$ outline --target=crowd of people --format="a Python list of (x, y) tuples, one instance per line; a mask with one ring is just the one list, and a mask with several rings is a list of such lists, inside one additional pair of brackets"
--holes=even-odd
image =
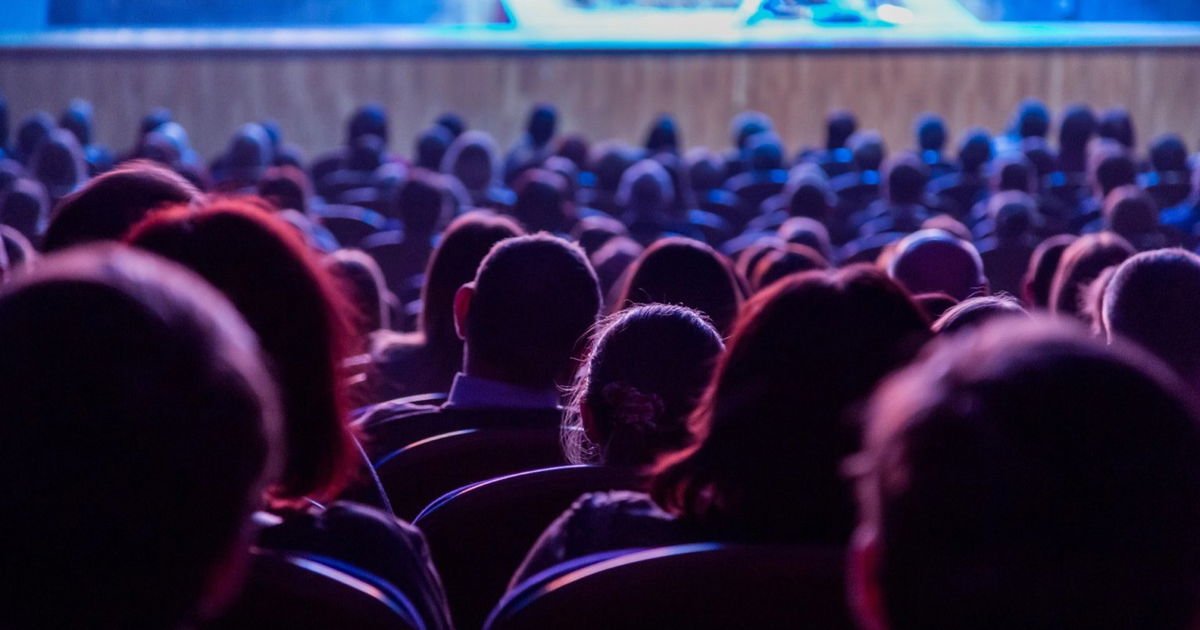
[(564, 564), (599, 553), (705, 542), (843, 550), (847, 614), (864, 630), (964, 628), (1189, 628), (1197, 619), (1200, 585), (1200, 261), (1200, 166), (1175, 134), (1140, 145), (1130, 113), (1022, 102), (1004, 131), (966, 130), (954, 150), (943, 118), (929, 113), (915, 121), (911, 147), (895, 150), (846, 110), (830, 113), (824, 143), (787, 150), (768, 115), (748, 111), (733, 118), (729, 148), (688, 147), (670, 115), (653, 120), (641, 146), (561, 132), (554, 106), (536, 105), (520, 140), (509, 151), (450, 112), (419, 134), (411, 151), (393, 152), (385, 109), (364, 105), (348, 120), (344, 146), (308, 159), (272, 122), (248, 123), (206, 164), (166, 109), (145, 116), (132, 147), (119, 153), (93, 141), (91, 105), (73, 101), (57, 119), (43, 111), (22, 118), (9, 138), (9, 111), (0, 98), (0, 460), (9, 547), (0, 563), (10, 577), (0, 618), (17, 627), (193, 627), (221, 619), (252, 574), (251, 553), (269, 550), (331, 558), (377, 578), (409, 600), (423, 628), (476, 627), (483, 621), (459, 610), (410, 505), (384, 478), (383, 463), (429, 440), (473, 429), (517, 428), (553, 435), (558, 463), (625, 471), (622, 481), (570, 501), (507, 571), (509, 593)]

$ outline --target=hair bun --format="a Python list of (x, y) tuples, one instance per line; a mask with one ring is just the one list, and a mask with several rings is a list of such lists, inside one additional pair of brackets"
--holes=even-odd
[(647, 394), (628, 384), (621, 382), (615, 382), (605, 386), (603, 390), (604, 401), (614, 409), (614, 417), (620, 424), (638, 428), (648, 431), (657, 431), (657, 421), (664, 411), (664, 405), (662, 399), (656, 394)]

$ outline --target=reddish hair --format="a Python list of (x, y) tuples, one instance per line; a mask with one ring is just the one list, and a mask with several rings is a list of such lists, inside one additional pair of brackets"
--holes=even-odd
[(270, 491), (273, 499), (287, 503), (308, 497), (318, 501), (333, 499), (346, 487), (357, 468), (359, 455), (347, 422), (347, 386), (339, 370), (352, 338), (348, 307), (333, 278), (291, 228), (252, 199), (221, 198), (195, 211), (181, 206), (152, 214), (133, 228), (127, 242), (186, 265), (226, 294), (258, 335), (281, 392), (285, 418), (286, 460), (281, 479)]

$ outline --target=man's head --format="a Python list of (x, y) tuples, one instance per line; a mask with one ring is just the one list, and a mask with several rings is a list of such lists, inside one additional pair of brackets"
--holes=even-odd
[(595, 273), (580, 249), (564, 240), (544, 234), (505, 239), (495, 246), (481, 262), (474, 281), (462, 287), (456, 296), (454, 307), (456, 326), (466, 346), (464, 368), (467, 373), (530, 387), (542, 388), (552, 386), (556, 378), (569, 375), (581, 343), (598, 316), (601, 298)]
[(973, 245), (939, 229), (926, 229), (913, 233), (900, 241), (888, 269), (889, 275), (914, 294), (943, 292), (960, 301), (977, 294), (987, 294), (988, 283), (980, 256)]
[(1123, 262), (1108, 285), (1103, 302), (1104, 328), (1111, 338), (1124, 337), (1137, 342), (1167, 362), (1193, 385), (1200, 385), (1200, 326), (1195, 325), (1200, 319), (1200, 257), (1181, 249), (1170, 249), (1141, 253)]
[(859, 526), (850, 563), (852, 596), (864, 628), (900, 630), (1051, 628), (1187, 628), (1193, 617), (1200, 576), (1200, 430), (1192, 395), (1151, 356), (1119, 344), (1110, 349), (1080, 330), (1045, 321), (1007, 320), (943, 342), (917, 364), (889, 380), (876, 394), (869, 409), (865, 451), (846, 467), (858, 478)]

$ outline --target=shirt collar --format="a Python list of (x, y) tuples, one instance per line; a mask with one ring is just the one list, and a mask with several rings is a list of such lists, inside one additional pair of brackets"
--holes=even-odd
[(559, 393), (555, 387), (540, 389), (524, 387), (481, 377), (468, 375), (460, 372), (455, 375), (445, 406), (464, 409), (475, 408), (544, 409), (556, 409), (559, 405)]

